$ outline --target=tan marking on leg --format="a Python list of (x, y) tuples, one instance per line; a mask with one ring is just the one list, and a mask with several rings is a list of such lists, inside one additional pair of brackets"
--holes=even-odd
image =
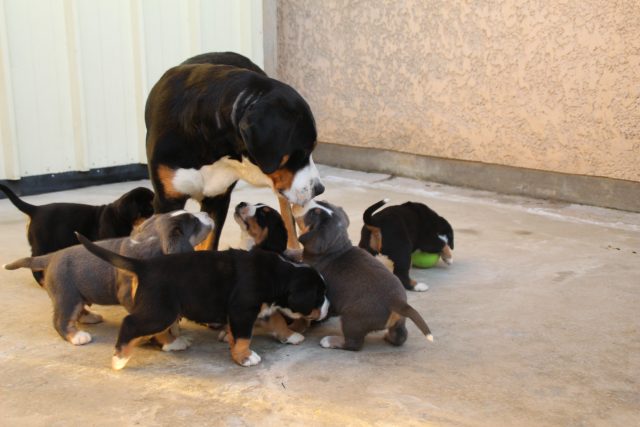
[(411, 287), (415, 287), (417, 283), (417, 281), (413, 279), (410, 279), (410, 283)]
[(165, 197), (172, 198), (176, 198), (184, 196), (184, 194), (178, 191), (173, 184), (173, 180), (175, 176), (176, 172), (172, 169), (167, 166), (163, 165), (159, 165), (157, 169), (158, 178), (162, 184), (164, 192)]
[[(282, 196), (278, 196), (279, 207), (281, 216), (285, 225), (286, 230), (288, 235), (287, 248), (292, 249), (300, 249), (300, 244), (297, 239), (296, 226), (290, 204), (288, 200)], [(300, 217), (297, 221), (300, 228), (304, 228), (299, 223), (303, 221)]]
[(392, 311), (386, 323), (385, 328), (385, 329), (389, 328), (393, 326), (400, 320), (404, 317), (401, 315)]
[(286, 342), (292, 334), (296, 333), (289, 329), (285, 320), (281, 313), (275, 311), (265, 322), (264, 326), (266, 330), (270, 333), (277, 339), (281, 342)]
[(449, 246), (447, 245), (446, 244), (441, 252), (441, 257), (445, 262), (449, 263), (449, 262), (452, 258), (453, 257), (452, 252)]
[(236, 340), (232, 338), (231, 333), (229, 337), (230, 338), (231, 354), (234, 361), (242, 366), (251, 355), (251, 351), (250, 346), (251, 340), (249, 339), (241, 338)]
[(213, 245), (214, 236), (214, 232), (212, 231), (211, 231), (204, 240), (195, 246), (194, 245), (194, 250), (199, 251), (211, 250)]
[(394, 268), (394, 264), (392, 260), (387, 256), (386, 255), (378, 254), (377, 256), (376, 254), (376, 259), (382, 263), (390, 272), (393, 272)]
[(365, 225), (370, 232), (370, 239), (369, 244), (371, 249), (376, 252), (380, 254), (382, 247), (382, 239), (381, 230), (379, 227), (375, 227), (370, 225)]
[(137, 292), (138, 286), (139, 284), (137, 275), (133, 275), (131, 278), (131, 299), (132, 303), (135, 299), (135, 296)]

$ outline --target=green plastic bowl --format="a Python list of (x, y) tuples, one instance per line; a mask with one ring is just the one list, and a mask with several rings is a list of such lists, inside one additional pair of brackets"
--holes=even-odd
[(436, 265), (441, 255), (437, 253), (432, 253), (416, 251), (412, 255), (412, 266), (419, 268), (430, 268)]

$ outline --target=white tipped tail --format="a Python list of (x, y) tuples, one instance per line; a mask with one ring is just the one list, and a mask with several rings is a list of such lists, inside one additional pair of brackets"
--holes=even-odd
[(426, 337), (428, 341), (433, 342), (434, 340), (433, 336), (432, 334), (428, 334)]

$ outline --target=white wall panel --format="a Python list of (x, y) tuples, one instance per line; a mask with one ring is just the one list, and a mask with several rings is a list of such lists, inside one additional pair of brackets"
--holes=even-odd
[(145, 162), (143, 108), (149, 90), (166, 70), (189, 57), (202, 52), (232, 50), (248, 56), (259, 65), (263, 64), (262, 39), (262, 0), (0, 0), (0, 153), (0, 179), (13, 179), (26, 176)]

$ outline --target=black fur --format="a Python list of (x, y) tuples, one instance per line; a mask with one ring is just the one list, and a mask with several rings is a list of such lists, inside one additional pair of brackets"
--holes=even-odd
[[(110, 204), (98, 206), (73, 203), (55, 203), (37, 206), (29, 204), (20, 199), (13, 191), (0, 183), (0, 190), (4, 192), (15, 206), (30, 217), (27, 235), (31, 250), (32, 256), (43, 255), (78, 244), (73, 231), (78, 231), (92, 240), (99, 240), (111, 238), (128, 236), (131, 232), (136, 221), (150, 217), (153, 213), (152, 201), (154, 196), (152, 191), (143, 187), (135, 188)], [(38, 282), (42, 283), (42, 273), (34, 271), (34, 276)]]
[(168, 328), (177, 318), (182, 317), (200, 323), (229, 323), (230, 332), (235, 340), (251, 338), (253, 327), (263, 304), (275, 304), (306, 316), (323, 305), (325, 298), (325, 285), (321, 276), (313, 268), (297, 266), (283, 260), (276, 254), (258, 249), (250, 252), (234, 250), (216, 252), (200, 251), (184, 254), (167, 255), (147, 260), (140, 260), (124, 257), (93, 244), (81, 236), (77, 237), (89, 251), (119, 268), (133, 272), (138, 276), (139, 284), (131, 314), (124, 318), (116, 345), (116, 353), (121, 352), (133, 339), (160, 332)]
[(411, 254), (417, 250), (434, 253), (441, 253), (446, 243), (437, 236), (442, 235), (447, 237), (449, 247), (454, 250), (454, 232), (448, 221), (424, 204), (415, 202), (407, 202), (401, 205), (389, 206), (374, 214), (374, 212), (386, 203), (382, 201), (369, 207), (363, 214), (364, 225), (361, 231), (361, 238), (358, 246), (375, 255), (379, 254), (377, 250), (371, 247), (372, 230), (367, 225), (379, 228), (381, 235), (381, 248), (380, 253), (387, 256), (394, 264), (394, 274), (399, 278), (406, 289), (414, 289), (409, 274), (411, 266)]

